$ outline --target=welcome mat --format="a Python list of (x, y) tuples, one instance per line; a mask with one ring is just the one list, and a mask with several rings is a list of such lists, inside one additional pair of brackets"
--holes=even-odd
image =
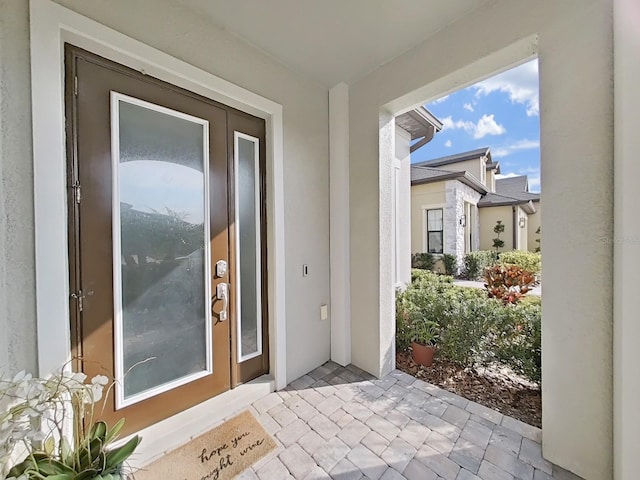
[(276, 447), (276, 443), (249, 411), (245, 411), (238, 415), (171, 452), (135, 473), (134, 480), (223, 480), (232, 479)]

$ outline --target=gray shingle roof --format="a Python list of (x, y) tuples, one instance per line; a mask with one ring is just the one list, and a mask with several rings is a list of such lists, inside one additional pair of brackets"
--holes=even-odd
[(540, 200), (540, 193), (532, 193), (528, 191), (528, 179), (526, 175), (511, 177), (499, 179), (496, 180), (496, 193), (505, 196), (521, 200), (527, 200), (536, 201)]
[(487, 156), (490, 163), (492, 163), (490, 151), (490, 147), (483, 147), (483, 148), (448, 156), (433, 159), (418, 163), (413, 164), (413, 166), (419, 166), (436, 167), (450, 164), (474, 159), (483, 156)]
[(451, 171), (417, 165), (411, 165), (411, 186), (416, 185), (448, 180), (457, 180), (469, 186), (480, 193), (484, 195), (487, 191), (486, 187), (482, 184), (472, 175), (464, 171)]
[(528, 177), (523, 175), (521, 176), (509, 177), (496, 180), (496, 192), (497, 192), (509, 195), (510, 194), (515, 194), (528, 191)]
[(526, 204), (540, 200), (540, 194), (528, 192), (528, 181), (527, 176), (515, 176), (496, 180), (496, 193), (489, 193), (480, 199), (477, 206), (481, 207), (507, 205), (519, 205)]

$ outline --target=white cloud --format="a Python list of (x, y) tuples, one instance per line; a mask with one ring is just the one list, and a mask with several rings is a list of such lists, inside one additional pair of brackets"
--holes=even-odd
[(430, 102), (430, 104), (437, 104), (445, 102), (449, 97), (451, 95), (446, 95)]
[(488, 79), (470, 87), (476, 90), (476, 96), (487, 95), (495, 91), (507, 93), (512, 102), (526, 105), (526, 112), (528, 116), (539, 116), (538, 60), (534, 60)]
[(511, 172), (512, 173), (504, 174), (498, 174), (496, 175), (496, 179), (512, 178), (515, 177), (520, 176), (519, 174)]
[(473, 112), (475, 111), (473, 106), (469, 103), (465, 103), (463, 107), (465, 109), (471, 112)]
[(505, 127), (495, 122), (494, 116), (493, 114), (489, 115), (484, 114), (478, 122), (475, 129), (474, 135), (473, 135), (475, 139), (480, 139), (487, 135), (500, 135), (505, 133), (506, 131)]
[(450, 139), (446, 141), (444, 145), (446, 146), (444, 147), (451, 147), (452, 145), (452, 143)]
[(540, 144), (539, 141), (533, 140), (523, 139), (509, 145), (503, 145), (495, 148), (492, 152), (492, 157), (500, 158), (505, 157), (513, 153), (521, 150), (525, 150), (539, 148)]
[(493, 158), (494, 157), (499, 158), (508, 156), (511, 152), (506, 148), (497, 148), (491, 152)]
[(452, 116), (448, 116), (440, 120), (443, 124), (442, 131), (453, 129), (462, 129), (468, 132), (473, 132), (476, 126), (473, 122), (469, 121), (461, 121), (463, 120), (453, 121)]
[(470, 121), (466, 121), (460, 120), (454, 121), (451, 116), (441, 119), (443, 126), (442, 131), (453, 129), (461, 129), (472, 135), (476, 140), (484, 137), (487, 135), (500, 135), (506, 133), (506, 128), (496, 122), (493, 115), (488, 115), (484, 114), (477, 123)]

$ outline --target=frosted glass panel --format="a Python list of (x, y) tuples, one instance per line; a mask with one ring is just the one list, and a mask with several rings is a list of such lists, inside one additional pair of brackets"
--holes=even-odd
[(208, 129), (207, 122), (144, 103), (135, 104), (120, 98), (118, 102), (118, 162), (113, 166), (117, 181), (114, 227), (120, 226), (119, 265), (115, 264), (116, 296), (122, 305), (116, 305), (116, 320), (121, 322), (120, 356), (124, 402), (141, 393), (154, 394), (184, 383), (208, 370), (209, 314), (207, 277), (208, 234), (206, 181), (208, 156), (204, 147)]
[(260, 248), (259, 213), (259, 183), (258, 154), (258, 139), (248, 138), (236, 135), (236, 207), (238, 266), (239, 330), (239, 349), (241, 361), (261, 353)]

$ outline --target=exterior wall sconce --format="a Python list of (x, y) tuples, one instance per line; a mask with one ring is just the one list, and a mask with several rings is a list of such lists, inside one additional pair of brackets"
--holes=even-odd
[(524, 228), (526, 224), (526, 218), (524, 217), (520, 217), (518, 223), (520, 228)]
[(463, 214), (460, 218), (459, 221), (460, 226), (465, 227), (466, 227), (466, 215)]

